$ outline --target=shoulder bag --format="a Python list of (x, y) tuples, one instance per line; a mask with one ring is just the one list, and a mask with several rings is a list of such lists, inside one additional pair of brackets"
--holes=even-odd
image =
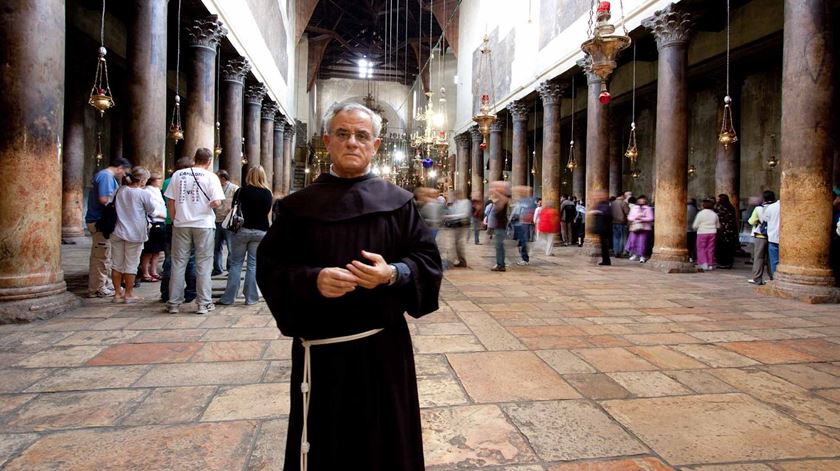
[(238, 197), (242, 188), (239, 188), (234, 194), (231, 208), (222, 223), (222, 227), (236, 234), (241, 228), (244, 222), (244, 218), (242, 214), (241, 207)]

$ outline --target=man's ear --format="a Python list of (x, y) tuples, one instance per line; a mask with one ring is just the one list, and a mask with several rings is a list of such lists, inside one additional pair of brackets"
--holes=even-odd
[(375, 154), (379, 149), (382, 141), (381, 138), (376, 138), (373, 143), (374, 150)]
[(330, 139), (331, 137), (329, 133), (325, 133), (323, 136), (323, 141), (325, 146), (328, 146), (330, 142)]

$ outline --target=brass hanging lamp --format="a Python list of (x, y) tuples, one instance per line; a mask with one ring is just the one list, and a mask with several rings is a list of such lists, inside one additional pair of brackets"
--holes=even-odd
[(607, 88), (606, 81), (617, 66), (616, 59), (618, 53), (629, 46), (631, 41), (625, 26), (623, 8), (623, 1), (619, 0), (621, 7), (621, 16), (620, 23), (624, 34), (616, 34), (614, 25), (609, 22), (611, 18), (611, 6), (609, 1), (599, 1), (596, 16), (596, 24), (592, 26), (594, 2), (590, 6), (588, 39), (582, 43), (581, 48), (592, 60), (591, 71), (601, 79), (599, 100), (603, 105), (610, 102), (611, 96)]
[(487, 84), (486, 79), (489, 75), (489, 92), (481, 94), (479, 113), (471, 118), (478, 124), (478, 128), (483, 137), (480, 147), (483, 151), (487, 146), (487, 139), (490, 132), (490, 127), (498, 119), (494, 113), (495, 105), (495, 99), (491, 100), (491, 95), (494, 94), (494, 87), (492, 71), (492, 60), (491, 49), (489, 45), (489, 36), (485, 34), (483, 40), (483, 44), (480, 50), (481, 54), (478, 70), (478, 90), (482, 90)]
[(181, 12), (181, 0), (178, 1), (177, 21), (177, 27), (176, 29), (178, 37), (176, 45), (176, 93), (174, 99), (174, 106), (168, 134), (168, 137), (176, 143), (184, 138), (184, 134), (181, 122), (179, 86), (180, 70), (180, 46), (181, 42), (180, 38), (181, 32), (180, 28)]
[(767, 160), (767, 165), (770, 169), (774, 169), (778, 164), (778, 160), (776, 156), (776, 136), (774, 132), (770, 134), (771, 145), (770, 156)]
[(572, 112), (571, 119), (570, 140), (569, 149), (569, 157), (566, 166), (569, 172), (573, 172), (577, 166), (575, 155), (574, 129), (575, 119), (575, 79), (573, 74), (571, 88), (572, 92), (571, 101)]
[(734, 127), (734, 123), (732, 111), (732, 99), (730, 95), (730, 5), (729, 0), (727, 0), (727, 21), (726, 54), (726, 94), (724, 98), (724, 105), (721, 128), (718, 139), (726, 151), (731, 145), (738, 141), (737, 134)]
[(104, 112), (116, 105), (115, 104), (110, 88), (108, 76), (107, 62), (105, 57), (107, 53), (104, 42), (105, 8), (106, 4), (103, 0), (100, 27), (100, 46), (98, 50), (98, 58), (94, 81), (91, 89), (88, 103), (100, 112), (100, 117), (104, 116)]
[(639, 173), (637, 165), (638, 153), (636, 134), (635, 111), (636, 87), (636, 47), (634, 43), (633, 52), (633, 77), (632, 100), (631, 125), (628, 146), (624, 154), (630, 162), (631, 174), (634, 179), (639, 177)]
[[(215, 126), (214, 139), (215, 143), (214, 150), (214, 156), (218, 158), (222, 152), (219, 117), (220, 95), (220, 75), (221, 61), (220, 59), (216, 61), (216, 84), (215, 88), (216, 92), (215, 103)], [(220, 44), (217, 48), (216, 58), (220, 58), (221, 48)]]

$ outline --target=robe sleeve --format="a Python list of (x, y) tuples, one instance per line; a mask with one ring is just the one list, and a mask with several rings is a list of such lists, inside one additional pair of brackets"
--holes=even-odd
[(425, 224), (414, 202), (410, 201), (405, 208), (405, 221), (403, 225), (403, 238), (405, 245), (403, 251), (406, 255), (398, 261), (407, 265), (411, 272), (411, 277), (407, 283), (395, 289), (401, 290), (401, 298), (406, 301), (405, 309), (411, 316), (417, 318), (435, 311), (439, 308), (438, 302), (442, 273), (442, 266), (440, 254), (431, 231)]
[[(298, 327), (291, 313), (300, 311), (302, 307), (317, 303), (321, 296), (317, 289), (317, 278), (321, 267), (303, 265), (292, 259), (294, 251), (289, 249), (295, 246), (292, 230), (295, 226), (294, 218), (285, 211), (279, 210), (275, 221), (259, 245), (257, 253), (257, 265), (256, 274), (257, 282), (262, 294), (282, 333), (288, 336), (296, 336)], [(274, 205), (280, 210), (283, 205)]]

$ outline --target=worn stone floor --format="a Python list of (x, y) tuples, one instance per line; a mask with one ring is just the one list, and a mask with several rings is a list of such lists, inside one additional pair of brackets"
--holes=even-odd
[[(440, 311), (410, 323), (416, 355), (428, 470), (468, 469), (525, 471), (614, 470), (840, 470), (840, 307), (800, 303), (755, 295), (743, 271), (667, 276), (623, 260), (608, 268), (591, 265), (574, 255), (574, 249), (560, 248), (553, 257), (535, 255), (530, 267), (511, 266), (506, 273), (492, 273), (491, 245), (468, 246), (471, 268), (446, 271)], [(219, 308), (207, 316), (163, 314), (155, 295), (158, 285), (143, 285), (147, 303), (127, 306), (86, 299), (83, 307), (51, 320), (26, 325), (0, 326), (0, 468), (10, 470), (281, 470), (289, 392), (289, 340), (280, 336), (264, 304)], [(71, 289), (84, 292), (87, 245), (64, 246), (64, 264)]]

